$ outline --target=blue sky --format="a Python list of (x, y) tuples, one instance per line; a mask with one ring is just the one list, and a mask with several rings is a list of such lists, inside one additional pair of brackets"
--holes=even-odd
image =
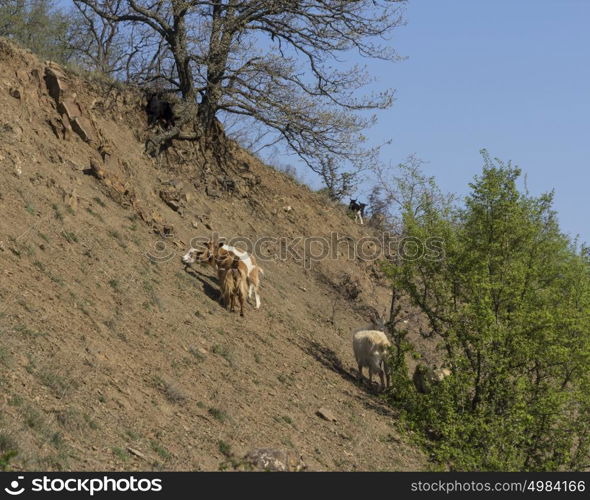
[(475, 0), (413, 0), (408, 3), (406, 15), (408, 25), (395, 31), (391, 43), (406, 60), (398, 63), (373, 62), (369, 66), (381, 85), (396, 87), (396, 102), (392, 108), (379, 114), (379, 123), (368, 133), (376, 143), (388, 138), (394, 139), (392, 145), (385, 148), (382, 157), (384, 161), (396, 164), (413, 152), (425, 162), (424, 171), (434, 176), (442, 190), (463, 195), (468, 192), (468, 184), (481, 168), (480, 148), (486, 148), (493, 157), (511, 161), (527, 174), (527, 185), (532, 195), (555, 189), (555, 203), (562, 229), (573, 236), (579, 233), (583, 240), (590, 242), (590, 232), (587, 196), (590, 180), (590, 0), (497, 0), (490, 2)]

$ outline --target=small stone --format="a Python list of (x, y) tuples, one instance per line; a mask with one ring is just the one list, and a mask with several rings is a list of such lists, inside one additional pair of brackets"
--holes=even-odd
[(127, 447), (127, 449), (131, 454), (136, 456), (142, 459), (147, 460), (146, 456), (144, 454), (137, 450), (131, 447)]
[(173, 210), (177, 212), (179, 212), (181, 207), (180, 208), (180, 204), (177, 201), (173, 200), (164, 200), (167, 205)]
[(335, 422), (338, 420), (337, 419), (332, 412), (332, 411), (324, 407), (321, 407), (315, 414), (327, 421), (331, 422)]
[(206, 193), (209, 197), (216, 198), (220, 198), (221, 196), (220, 192), (208, 186), (206, 189)]
[(291, 450), (273, 449), (255, 449), (246, 454), (238, 468), (248, 470), (256, 470), (274, 472), (297, 472), (303, 470), (307, 467), (301, 455)]

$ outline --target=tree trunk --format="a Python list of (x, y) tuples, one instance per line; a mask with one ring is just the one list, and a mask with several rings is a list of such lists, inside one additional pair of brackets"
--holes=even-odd
[(178, 74), (180, 89), (184, 100), (194, 105), (196, 102), (196, 98), (194, 80), (190, 65), (190, 59), (188, 55), (187, 47), (185, 18), (183, 14), (176, 12), (174, 14), (174, 31), (171, 35), (169, 42), (176, 65)]
[(223, 95), (223, 90), (222, 85), (225, 74), (235, 26), (233, 26), (232, 19), (235, 9), (232, 5), (227, 8), (223, 17), (221, 15), (221, 4), (219, 3), (214, 7), (211, 34), (209, 42), (209, 51), (207, 69), (207, 81), (206, 88), (199, 109), (199, 116), (201, 123), (205, 130), (212, 130), (216, 125), (215, 118), (219, 103)]

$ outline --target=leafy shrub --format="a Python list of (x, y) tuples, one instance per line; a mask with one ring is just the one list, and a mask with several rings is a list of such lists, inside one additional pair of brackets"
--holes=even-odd
[(404, 235), (423, 241), (435, 237), (445, 244), (437, 259), (427, 253), (414, 259), (400, 259), (397, 266), (384, 266), (396, 289), (406, 293), (427, 319), (434, 338), (438, 340), (453, 373), (428, 394), (418, 394), (408, 377), (404, 354), (412, 348), (405, 339), (406, 332), (393, 328), (395, 345), (392, 363), (395, 405), (403, 407), (407, 424), (421, 431), (434, 457), (454, 470), (502, 470), (511, 471), (580, 470), (588, 465), (590, 425), (590, 262), (585, 248), (580, 249), (560, 232), (550, 193), (535, 198), (517, 189), (519, 169), (490, 158), (484, 150), (484, 171), (472, 184), (464, 208), (451, 210), (437, 205), (426, 194), (419, 202), (421, 208), (408, 207), (404, 215)]

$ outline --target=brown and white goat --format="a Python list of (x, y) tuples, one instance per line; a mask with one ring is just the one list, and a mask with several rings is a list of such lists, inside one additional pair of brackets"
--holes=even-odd
[(232, 313), (234, 311), (238, 301), (240, 305), (240, 316), (244, 317), (244, 303), (246, 299), (247, 291), (247, 277), (244, 269), (239, 266), (240, 260), (235, 256), (228, 256), (221, 259), (218, 263), (218, 275), (221, 291), (221, 297), (224, 304)]
[(260, 282), (260, 275), (264, 273), (261, 267), (257, 265), (254, 257), (241, 249), (221, 243), (214, 239), (209, 241), (201, 248), (197, 248), (191, 247), (182, 258), (183, 262), (188, 265), (195, 263), (196, 261), (203, 262), (207, 262), (213, 267), (218, 270), (218, 278), (220, 268), (227, 268), (234, 260), (225, 258), (229, 256), (236, 256), (239, 260), (238, 268), (244, 272), (247, 278), (248, 294), (248, 300), (254, 293), (255, 299), (255, 308), (259, 310), (260, 304), (259, 288)]

